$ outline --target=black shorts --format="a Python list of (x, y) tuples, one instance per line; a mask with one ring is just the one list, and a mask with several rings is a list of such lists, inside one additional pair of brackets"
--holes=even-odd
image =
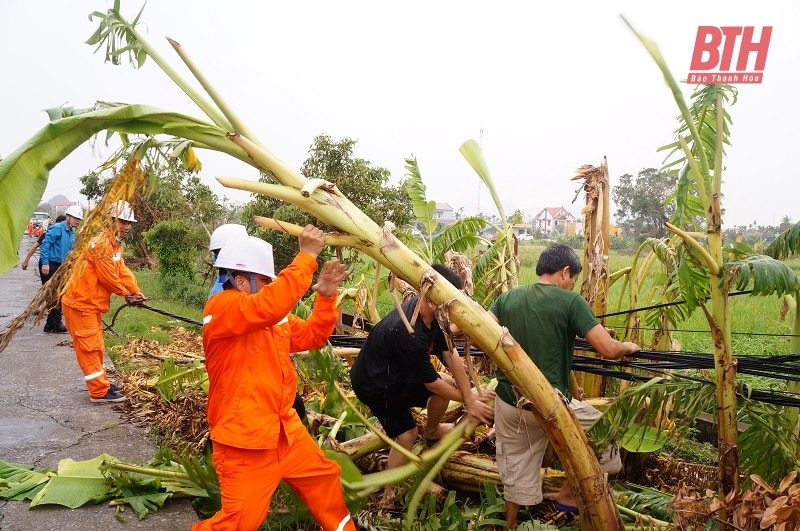
[(359, 400), (367, 406), (378, 419), (387, 435), (392, 439), (416, 427), (416, 422), (411, 412), (411, 407), (427, 407), (428, 400), (432, 394), (423, 384), (407, 384), (400, 387), (388, 389), (384, 392), (363, 394), (363, 396), (357, 393)]

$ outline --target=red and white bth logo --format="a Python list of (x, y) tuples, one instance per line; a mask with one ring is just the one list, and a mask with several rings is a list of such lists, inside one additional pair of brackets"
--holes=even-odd
[[(762, 82), (772, 30), (772, 26), (761, 27), (761, 35), (758, 41), (754, 42), (754, 26), (699, 26), (687, 81), (693, 84), (738, 84), (743, 83), (758, 84)], [(755, 56), (754, 66), (750, 70), (748, 66), (751, 55)], [(738, 57), (733, 56), (738, 44)], [(735, 69), (731, 68), (735, 57)]]

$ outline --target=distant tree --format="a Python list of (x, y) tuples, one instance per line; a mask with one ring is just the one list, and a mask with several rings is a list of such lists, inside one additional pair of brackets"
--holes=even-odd
[(111, 181), (107, 179), (101, 179), (100, 174), (91, 171), (90, 173), (80, 177), (79, 180), (83, 186), (79, 191), (79, 193), (85, 196), (90, 203), (98, 202), (103, 197)]
[(478, 214), (485, 219), (489, 222), (493, 224), (498, 225), (502, 224), (502, 221), (498, 215), (494, 214), (488, 215), (484, 213)]
[[(374, 166), (367, 160), (353, 156), (357, 141), (349, 138), (335, 141), (328, 135), (318, 135), (309, 148), (309, 156), (301, 166), (301, 173), (309, 178), (322, 178), (332, 182), (360, 209), (379, 225), (390, 220), (397, 228), (404, 228), (412, 221), (411, 201), (402, 184), (394, 186), (388, 184), (390, 173), (388, 169)], [(274, 218), (301, 225), (310, 223), (321, 224), (307, 213), (294, 206), (266, 196), (254, 195), (243, 209), (241, 222), (247, 226), (250, 233), (263, 237), (272, 243), (275, 251), (276, 268), (286, 267), (298, 250), (297, 238), (256, 226), (252, 219), (254, 215)], [(261, 182), (273, 182), (269, 176), (263, 176)]]
[(521, 210), (517, 209), (511, 216), (509, 216), (508, 222), (512, 224), (520, 224), (524, 223), (525, 218), (524, 214)]
[[(126, 240), (126, 247), (132, 249), (139, 258), (150, 264), (154, 262), (149, 252), (143, 234), (161, 222), (172, 220), (186, 220), (194, 225), (200, 225), (204, 227), (220, 225), (224, 221), (225, 213), (217, 197), (208, 186), (200, 182), (199, 178), (185, 169), (177, 160), (168, 165), (146, 167), (149, 176), (145, 192), (139, 195), (132, 201), (137, 221)], [(105, 194), (113, 177), (105, 177), (101, 174), (92, 172), (79, 178), (82, 185), (80, 192), (91, 202), (97, 203)], [(198, 254), (207, 248), (207, 231), (192, 231), (187, 237), (191, 240), (190, 244), (197, 252), (192, 254)]]
[(187, 201), (187, 205), (191, 214), (191, 219), (206, 227), (211, 226), (213, 229), (223, 221), (225, 217), (225, 209), (220, 203), (218, 196), (206, 184), (202, 183), (197, 175), (189, 175), (182, 184), (182, 192)]
[(670, 218), (674, 210), (674, 203), (666, 201), (675, 188), (677, 180), (677, 175), (657, 170), (653, 168), (648, 168), (639, 172), (635, 180), (629, 173), (620, 177), (620, 184), (612, 188), (612, 196), (617, 206), (615, 214), (616, 224), (623, 229), (625, 235), (642, 241), (648, 237), (662, 238), (666, 233), (665, 224)]
[(404, 187), (387, 185), (391, 174), (388, 169), (374, 166), (367, 160), (355, 157), (353, 153), (357, 141), (349, 138), (344, 138), (336, 143), (327, 135), (318, 135), (309, 149), (309, 156), (301, 166), (301, 173), (309, 178), (319, 177), (335, 183), (339, 189), (343, 191), (353, 203), (361, 209), (372, 219), (380, 224), (387, 220), (392, 222), (398, 227), (405, 227), (412, 218), (410, 210), (411, 204)]

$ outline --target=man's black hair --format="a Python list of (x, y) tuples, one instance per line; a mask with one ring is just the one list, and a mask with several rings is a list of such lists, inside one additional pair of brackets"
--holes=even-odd
[(460, 290), (463, 289), (463, 282), (459, 275), (455, 272), (449, 268), (442, 264), (433, 264), (433, 269), (435, 270), (447, 280), (455, 287)]
[(55, 222), (57, 223), (62, 222), (66, 220), (66, 216), (64, 214), (60, 214), (56, 217)]
[(564, 244), (555, 244), (546, 248), (541, 254), (537, 263), (536, 270), (537, 277), (546, 274), (553, 274), (567, 266), (570, 268), (570, 274), (573, 278), (581, 272), (582, 266), (578, 257), (572, 248)]

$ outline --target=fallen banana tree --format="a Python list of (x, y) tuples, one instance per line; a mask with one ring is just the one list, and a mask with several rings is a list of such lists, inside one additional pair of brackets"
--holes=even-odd
[[(391, 226), (379, 226), (359, 209), (335, 186), (319, 179), (309, 179), (290, 167), (259, 143), (206, 79), (176, 41), (169, 42), (214, 103), (208, 102), (172, 69), (135, 29), (135, 25), (123, 18), (116, 3), (107, 13), (94, 12), (90, 17), (99, 19), (101, 25), (89, 43), (107, 46), (107, 57), (118, 61), (120, 54), (128, 53), (140, 67), (148, 56), (152, 58), (209, 117), (213, 123), (207, 123), (190, 117), (135, 105), (124, 105), (104, 111), (92, 111), (53, 121), (0, 164), (0, 191), (7, 191), (19, 199), (18, 207), (10, 206), (2, 212), (4, 234), (0, 266), (4, 271), (13, 263), (23, 224), (46, 184), (50, 169), (99, 131), (152, 135), (167, 133), (191, 142), (194, 146), (220, 151), (245, 161), (276, 180), (276, 184), (226, 178), (217, 179), (225, 186), (262, 194), (296, 205), (337, 231), (328, 237), (328, 242), (352, 247), (368, 255), (410, 284), (429, 300), (447, 310), (452, 321), (507, 374), (509, 378), (533, 404), (535, 413), (563, 463), (580, 507), (580, 524), (583, 529), (622, 529), (623, 525), (611, 491), (582, 428), (546, 379), (511, 335), (492, 320), (484, 309), (438, 275), (432, 267), (408, 248), (393, 234)], [(490, 175), (477, 142), (470, 140), (460, 147), (462, 152), (479, 175)], [(24, 183), (37, 183), (29, 192)]]
[[(251, 155), (256, 163), (271, 171), (282, 184), (278, 185), (227, 178), (217, 178), (224, 186), (266, 195), (294, 204), (339, 230), (328, 237), (327, 243), (355, 247), (390, 269), (436, 304), (445, 305), (451, 320), (496, 363), (535, 405), (535, 412), (564, 464), (582, 510), (581, 525), (587, 529), (622, 529), (622, 523), (609, 488), (585, 434), (549, 383), (513, 338), (487, 315), (486, 311), (446, 281), (396, 238), (389, 227), (379, 227), (359, 210), (336, 188), (315, 180), (309, 180), (288, 168), (270, 153), (239, 135), (233, 134), (229, 138)], [(473, 162), (485, 165), (477, 144), (472, 143)], [(285, 232), (299, 235), (300, 227), (286, 224)]]

